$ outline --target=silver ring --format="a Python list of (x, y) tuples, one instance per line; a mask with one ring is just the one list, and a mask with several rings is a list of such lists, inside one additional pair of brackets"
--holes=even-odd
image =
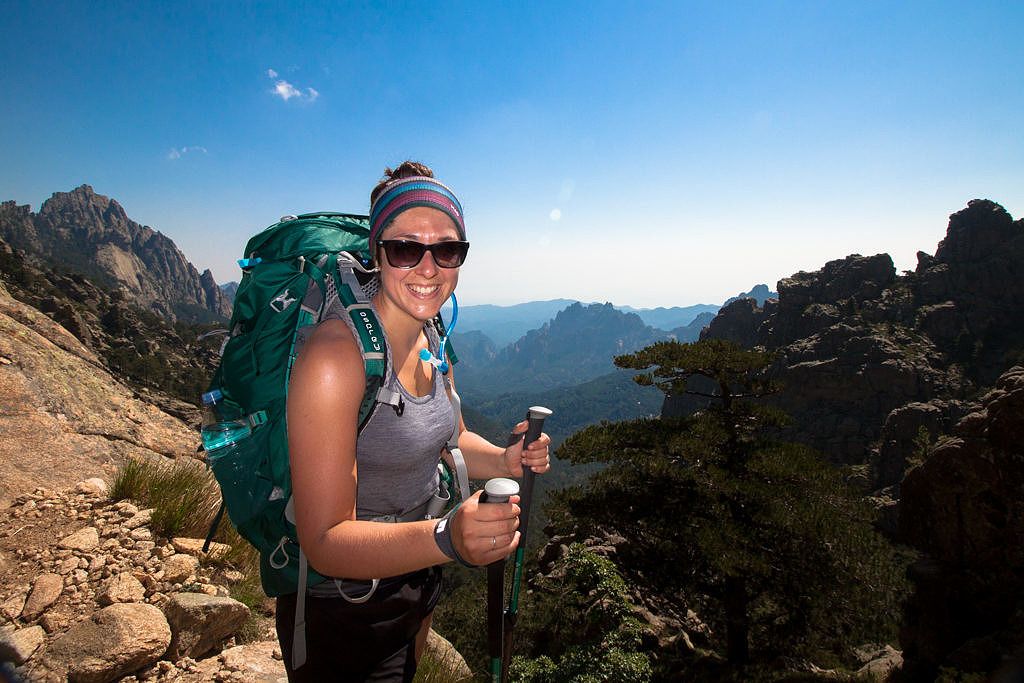
[(492, 544), (491, 542), (492, 549), (495, 548), (496, 544), (496, 537), (492, 537)]

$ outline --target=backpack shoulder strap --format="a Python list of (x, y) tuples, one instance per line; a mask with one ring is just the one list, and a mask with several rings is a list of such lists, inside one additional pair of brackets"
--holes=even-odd
[(359, 345), (364, 363), (366, 385), (359, 413), (359, 432), (366, 426), (379, 404), (391, 405), (400, 415), (404, 409), (404, 403), (400, 393), (387, 386), (391, 360), (387, 347), (386, 337), (367, 295), (356, 276), (355, 271), (368, 272), (357, 259), (345, 252), (341, 252), (337, 255), (326, 279), (327, 287), (324, 304), (317, 318), (318, 322), (328, 317), (339, 317), (347, 323)]

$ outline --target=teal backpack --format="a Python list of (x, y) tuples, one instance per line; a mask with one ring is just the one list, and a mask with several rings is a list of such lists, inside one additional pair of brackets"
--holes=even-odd
[[(239, 264), (244, 271), (236, 293), (227, 339), (209, 391), (220, 390), (226, 410), (248, 419), (251, 435), (215, 451), (209, 462), (221, 489), (224, 508), (241, 536), (259, 550), (261, 582), (268, 597), (299, 591), (328, 579), (309, 568), (299, 547), (290, 504), (292, 494), (285, 413), (290, 372), (299, 349), (331, 305), (344, 307), (357, 334), (365, 365), (366, 385), (359, 413), (360, 432), (382, 404), (399, 411), (403, 408), (400, 394), (385, 387), (390, 370), (385, 337), (362, 285), (373, 279), (374, 268), (368, 245), (369, 227), (368, 216), (328, 212), (285, 217), (250, 239)], [(466, 496), (468, 481), (457, 449), (457, 429), (448, 445), (456, 464), (460, 493)], [(443, 472), (441, 492), (434, 499), (454, 499), (450, 472)], [(441, 339), (446, 334), (439, 314), (431, 323)], [(459, 401), (446, 376), (454, 410), (460, 411)], [(435, 507), (427, 516), (444, 514)], [(212, 538), (221, 513), (209, 532)]]

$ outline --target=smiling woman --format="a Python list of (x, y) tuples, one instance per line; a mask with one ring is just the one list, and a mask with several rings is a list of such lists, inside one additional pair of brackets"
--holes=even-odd
[[(323, 576), (344, 578), (312, 586), (305, 594), (278, 597), (277, 629), (290, 681), (412, 681), (440, 591), (440, 564), (454, 560), (476, 567), (507, 557), (518, 546), (518, 499), (480, 506), (478, 492), (439, 519), (424, 517), (438, 490), (441, 458), (455, 468), (460, 457), (470, 478), (519, 477), (527, 467), (538, 473), (547, 471), (549, 438), (545, 435), (525, 449), (521, 438), (502, 448), (467, 430), (456, 405), (451, 368), (432, 359), (447, 360), (432, 322), (455, 289), (469, 247), (461, 204), (450, 189), (436, 180), (428, 167), (407, 161), (386, 175), (371, 194), (369, 246), (377, 266), (371, 303), (386, 338), (391, 370), (383, 388), (397, 397), (395, 410), (378, 409), (360, 431), (357, 423), (366, 381), (363, 357), (345, 311), (327, 314), (297, 354), (286, 404), (295, 521), (300, 543), (311, 567)], [(295, 638), (304, 625), (304, 642)], [(525, 433), (525, 421), (515, 431)]]

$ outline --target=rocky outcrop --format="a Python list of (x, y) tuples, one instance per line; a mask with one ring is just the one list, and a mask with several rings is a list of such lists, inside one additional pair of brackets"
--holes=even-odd
[(1015, 651), (1019, 662), (1024, 655), (1024, 505), (1024, 367), (1014, 367), (997, 379), (996, 386), (958, 422), (953, 436), (941, 438), (922, 463), (910, 471), (903, 481), (899, 523), (902, 539), (927, 554), (911, 571), (917, 589), (908, 606), (901, 638), (909, 671), (924, 681), (942, 665), (963, 671), (991, 673), (1005, 665), (1004, 658)]
[[(14, 308), (9, 297), (41, 313), (58, 325), (36, 325), (40, 334), (71, 353), (79, 353), (82, 346), (90, 355), (89, 361), (101, 364), (118, 377), (147, 387), (137, 395), (185, 421), (197, 420), (195, 404), (183, 404), (180, 398), (194, 402), (205, 387), (218, 359), (219, 339), (200, 340), (197, 335), (206, 328), (181, 324), (174, 325), (132, 304), (122, 290), (107, 290), (78, 274), (63, 274), (32, 264), (25, 254), (0, 241), (0, 310)], [(16, 314), (22, 318), (40, 318), (37, 312)], [(178, 401), (168, 398), (167, 394), (179, 397)]]
[[(747, 347), (758, 347), (777, 354), (770, 373), (784, 388), (776, 403), (794, 419), (787, 436), (824, 452), (834, 463), (874, 466), (870, 484), (877, 488), (893, 485), (902, 477), (914, 440), (922, 427), (933, 436), (959, 419), (959, 403), (989, 384), (1024, 351), (1024, 221), (1014, 221), (1002, 207), (988, 200), (974, 200), (963, 210), (951, 216), (947, 232), (933, 257), (920, 252), (917, 271), (897, 275), (889, 255), (853, 256), (829, 262), (820, 271), (799, 273), (778, 282), (779, 299), (759, 306), (750, 300), (738, 300), (723, 308), (701, 336), (731, 340)], [(910, 404), (926, 404), (932, 408), (906, 408)], [(680, 408), (667, 403), (666, 415)]]
[(106, 284), (122, 287), (133, 301), (169, 319), (202, 320), (224, 319), (230, 315), (230, 306), (208, 270), (200, 274), (169, 238), (157, 231), (132, 221), (117, 201), (95, 193), (89, 185), (83, 185), (70, 192), (59, 192), (43, 203), (38, 214), (31, 213), (28, 206), (18, 206), (12, 201), (0, 203), (0, 238), (38, 259), (97, 278)]
[(0, 288), (0, 505), (6, 505), (15, 494), (40, 486), (58, 488), (71, 486), (86, 472), (109, 472), (123, 457), (182, 457), (194, 454), (198, 438), (187, 424), (136, 398), (135, 393), (113, 378), (93, 351), (46, 315), (13, 299)]

